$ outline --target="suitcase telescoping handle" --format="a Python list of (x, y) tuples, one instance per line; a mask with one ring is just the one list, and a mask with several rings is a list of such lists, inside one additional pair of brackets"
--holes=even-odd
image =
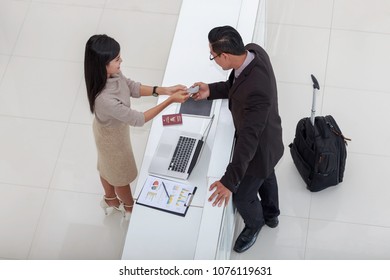
[(314, 75), (311, 74), (311, 78), (313, 82), (313, 97), (312, 104), (311, 115), (310, 119), (313, 126), (314, 126), (315, 122), (316, 104), (316, 91), (320, 89), (319, 83), (318, 82)]

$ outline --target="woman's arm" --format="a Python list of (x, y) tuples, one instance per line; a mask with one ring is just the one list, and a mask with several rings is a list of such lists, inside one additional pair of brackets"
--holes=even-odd
[[(145, 123), (152, 119), (156, 116), (167, 107), (171, 104), (174, 103), (182, 103), (186, 101), (189, 97), (189, 95), (186, 90), (177, 90), (174, 94), (170, 95), (167, 99), (162, 102), (154, 107), (144, 112)], [(151, 94), (150, 92), (149, 95)]]
[[(171, 95), (180, 90), (186, 90), (187, 88), (183, 85), (174, 85), (176, 86), (164, 87), (156, 87), (156, 93), (159, 95)], [(145, 85), (141, 85), (140, 90), (140, 95), (143, 96), (151, 96), (153, 91), (153, 87), (151, 86)]]

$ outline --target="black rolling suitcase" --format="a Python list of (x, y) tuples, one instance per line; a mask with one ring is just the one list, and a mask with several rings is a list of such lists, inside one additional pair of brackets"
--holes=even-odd
[(307, 189), (313, 192), (320, 191), (328, 187), (336, 185), (343, 181), (345, 167), (347, 154), (346, 146), (349, 139), (344, 137), (339, 127), (333, 117), (329, 115), (325, 116), (319, 116), (315, 117), (316, 95), (316, 91), (320, 88), (318, 82), (312, 74), (311, 76), (313, 83), (313, 97), (311, 117), (301, 119), (297, 124), (295, 137), (293, 141), (289, 146), (293, 161), (301, 176), (307, 185)]

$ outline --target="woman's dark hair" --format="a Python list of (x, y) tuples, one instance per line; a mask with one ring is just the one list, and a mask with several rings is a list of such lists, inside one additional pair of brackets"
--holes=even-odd
[(213, 51), (218, 54), (225, 53), (236, 55), (240, 55), (244, 54), (246, 50), (241, 37), (239, 33), (233, 27), (229, 26), (223, 26), (219, 27), (216, 27), (211, 30), (208, 35), (208, 39)]
[(118, 56), (120, 51), (120, 47), (119, 43), (112, 38), (106, 35), (94, 35), (90, 37), (86, 44), (85, 50), (84, 65), (84, 74), (86, 85), (89, 104), (91, 113), (94, 113), (95, 101), (96, 98), (105, 86), (107, 79), (107, 71), (106, 67), (109, 63), (112, 60)]

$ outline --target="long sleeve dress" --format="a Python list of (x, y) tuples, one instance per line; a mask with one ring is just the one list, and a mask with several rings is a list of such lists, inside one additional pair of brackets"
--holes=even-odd
[(120, 73), (108, 79), (104, 88), (95, 100), (95, 117), (93, 123), (93, 130), (98, 156), (97, 167), (101, 177), (115, 187), (126, 186), (132, 182), (137, 176), (137, 169), (130, 139), (130, 131), (129, 126), (143, 126), (145, 122), (144, 113), (131, 109), (130, 97), (140, 98), (140, 83), (128, 79)]

